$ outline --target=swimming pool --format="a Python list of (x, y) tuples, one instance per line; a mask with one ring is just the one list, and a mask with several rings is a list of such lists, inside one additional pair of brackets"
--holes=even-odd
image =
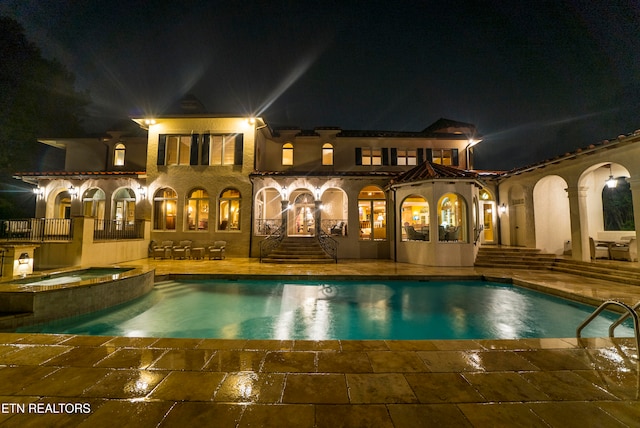
[[(575, 337), (576, 327), (595, 309), (589, 306), (511, 285), (479, 281), (330, 281), (308, 281), (180, 280), (157, 283), (152, 292), (131, 302), (95, 313), (20, 329), (21, 332), (61, 333), (93, 335), (243, 339), (349, 340), (362, 339), (504, 339), (558, 337)], [(583, 336), (606, 336), (608, 327), (619, 315), (608, 313), (597, 319), (583, 331)], [(633, 328), (623, 324), (616, 331), (616, 336), (633, 337)]]
[(12, 280), (11, 283), (17, 284), (21, 284), (25, 286), (44, 286), (70, 284), (88, 280), (105, 278), (107, 280), (112, 280), (117, 279), (121, 273), (132, 270), (134, 268), (89, 268), (85, 269), (65, 272), (60, 272), (38, 276), (17, 280)]

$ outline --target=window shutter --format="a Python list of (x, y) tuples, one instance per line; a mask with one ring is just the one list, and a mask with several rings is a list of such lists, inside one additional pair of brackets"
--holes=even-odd
[(199, 149), (198, 144), (199, 138), (199, 134), (192, 134), (190, 150), (190, 165), (198, 165), (198, 159)]
[(355, 164), (358, 165), (362, 165), (362, 149), (358, 147), (356, 148), (355, 149)]
[(209, 165), (209, 161), (210, 141), (210, 134), (207, 133), (203, 134), (201, 149), (201, 165)]
[(157, 165), (165, 165), (166, 147), (166, 135), (162, 134), (160, 135), (159, 136), (158, 146), (157, 161)]
[(389, 152), (388, 148), (383, 148), (381, 149), (382, 153), (382, 165), (389, 165)]
[(424, 161), (424, 149), (422, 148), (418, 148), (417, 151), (417, 164), (422, 164)]
[(238, 134), (235, 138), (235, 142), (234, 163), (236, 165), (242, 165), (243, 163), (243, 135), (245, 134)]
[(391, 148), (391, 165), (396, 165), (398, 164), (397, 159), (397, 148)]
[(430, 162), (434, 161), (433, 160), (433, 150), (429, 148), (427, 148), (426, 151), (426, 160)]
[(452, 165), (455, 166), (459, 166), (459, 160), (458, 149), (452, 149)]

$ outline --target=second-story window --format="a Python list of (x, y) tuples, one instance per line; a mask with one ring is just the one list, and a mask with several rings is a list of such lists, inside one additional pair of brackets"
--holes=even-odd
[(397, 165), (406, 166), (404, 165), (413, 166), (417, 165), (417, 151), (414, 149), (397, 149)]
[(125, 164), (125, 158), (126, 148), (124, 144), (123, 143), (119, 143), (115, 145), (114, 152), (114, 166), (124, 166)]
[(285, 143), (282, 148), (282, 165), (293, 165), (293, 154), (294, 147), (293, 149), (293, 144), (289, 143)]
[(192, 137), (189, 135), (172, 135), (166, 137), (166, 165), (189, 165), (190, 161), (190, 150)]
[(433, 149), (431, 153), (431, 161), (436, 164), (446, 165), (457, 166), (459, 165), (458, 154), (458, 149)]
[(325, 143), (322, 147), (322, 165), (333, 165), (334, 163), (334, 150), (333, 145), (329, 143)]
[(210, 135), (210, 165), (233, 165), (235, 156), (236, 144), (236, 136), (232, 135)]
[(362, 165), (382, 165), (382, 150), (373, 148), (362, 148)]

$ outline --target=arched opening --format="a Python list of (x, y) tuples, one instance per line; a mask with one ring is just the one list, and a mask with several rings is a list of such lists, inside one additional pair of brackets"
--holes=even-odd
[(127, 224), (133, 224), (135, 221), (135, 192), (130, 188), (121, 188), (113, 195), (113, 218), (116, 222), (116, 227), (120, 229)]
[(551, 175), (542, 178), (536, 184), (533, 191), (533, 200), (535, 223), (536, 247), (546, 252), (558, 255), (563, 254), (564, 248), (564, 244), (571, 239), (570, 205), (566, 190), (568, 186), (565, 180), (561, 177), (555, 175)]
[(207, 231), (209, 223), (209, 196), (206, 190), (200, 188), (192, 190), (189, 194), (187, 198), (185, 218), (186, 220), (186, 230), (195, 231)]
[(321, 194), (321, 228), (327, 233), (336, 236), (347, 236), (348, 210), (348, 198), (346, 192), (338, 188), (328, 188)]
[(438, 238), (439, 241), (456, 241), (467, 242), (468, 231), (467, 218), (467, 205), (464, 199), (461, 195), (454, 193), (447, 193), (440, 198), (438, 205), (438, 221), (439, 225)]
[(401, 236), (402, 241), (412, 240), (429, 241), (430, 237), (429, 205), (427, 201), (424, 197), (417, 195), (411, 195), (403, 200), (400, 209), (400, 215), (402, 227)]
[(282, 147), (282, 165), (289, 166), (293, 165), (294, 148), (292, 143), (285, 143)]
[(105, 195), (104, 191), (98, 188), (90, 188), (84, 192), (83, 197), (83, 215), (87, 217), (92, 217), (102, 222), (105, 218)]
[(218, 219), (218, 230), (231, 230), (235, 231), (240, 230), (240, 219), (241, 195), (238, 189), (228, 188), (221, 192), (219, 200)]
[(479, 223), (477, 227), (481, 227), (482, 229), (483, 243), (495, 243), (497, 239), (496, 227), (497, 221), (497, 213), (496, 204), (493, 195), (486, 189), (482, 189), (479, 191), (478, 210), (477, 216), (479, 217)]
[(387, 236), (386, 231), (386, 197), (383, 190), (377, 186), (366, 186), (359, 192), (358, 201), (358, 211), (360, 226), (360, 231), (359, 238), (362, 240), (386, 240)]
[(294, 200), (292, 208), (292, 224), (290, 230), (292, 236), (310, 236), (314, 235), (315, 229), (315, 200), (312, 194), (308, 191), (301, 191), (300, 193), (294, 192)]
[(69, 191), (65, 190), (56, 195), (54, 206), (54, 218), (58, 218), (71, 219), (71, 195)]
[(124, 166), (125, 164), (125, 160), (126, 148), (124, 144), (123, 143), (119, 143), (115, 145), (114, 152), (114, 166)]
[(259, 190), (256, 195), (254, 205), (254, 235), (269, 235), (275, 232), (280, 226), (282, 222), (282, 198), (280, 190), (270, 187)]
[(167, 188), (161, 188), (154, 194), (154, 210), (153, 208), (154, 226), (154, 230), (176, 230), (177, 199), (177, 194), (173, 189)]

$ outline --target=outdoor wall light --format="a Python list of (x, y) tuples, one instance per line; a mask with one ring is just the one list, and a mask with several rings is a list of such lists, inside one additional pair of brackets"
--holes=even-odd
[(506, 213), (507, 209), (506, 205), (503, 203), (499, 208), (499, 212), (502, 214)]
[(44, 189), (40, 187), (37, 187), (33, 189), (33, 193), (34, 193), (36, 197), (43, 197), (44, 193)]
[(145, 125), (152, 125), (156, 124), (156, 120), (155, 119), (149, 118), (150, 119), (145, 119), (144, 122)]
[(614, 178), (612, 174), (612, 171), (611, 164), (609, 164), (610, 175), (608, 179), (605, 182), (607, 187), (611, 189), (615, 188), (617, 185), (617, 179)]
[(321, 192), (320, 188), (316, 186), (315, 193), (316, 200), (320, 200)]
[(21, 264), (28, 264), (30, 260), (29, 254), (25, 252), (24, 252), (22, 253), (21, 253), (18, 259), (18, 263)]
[(283, 201), (286, 200), (287, 200), (287, 190), (286, 188), (282, 188), (281, 191), (281, 196)]
[(78, 189), (72, 185), (72, 186), (69, 187), (68, 191), (72, 198), (73, 198), (77, 197), (78, 193)]
[(138, 192), (141, 198), (146, 198), (147, 192), (147, 191), (146, 187), (140, 186), (138, 188)]

